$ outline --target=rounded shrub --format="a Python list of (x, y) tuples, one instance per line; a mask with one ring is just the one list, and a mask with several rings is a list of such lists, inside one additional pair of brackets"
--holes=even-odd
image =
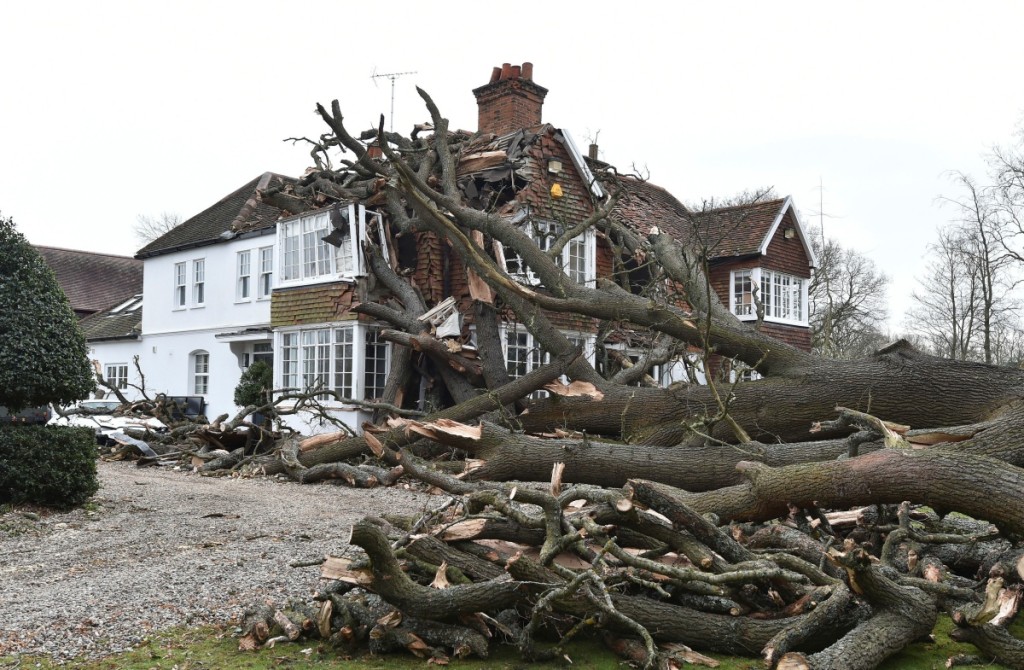
[[(95, 385), (84, 338), (72, 309), (54, 274), (39, 254), (16, 229), (13, 220), (0, 216), (0, 386), (0, 405), (12, 415), (26, 408), (51, 404), (66, 405), (87, 397)], [(27, 502), (64, 507), (79, 505), (97, 490), (95, 435), (90, 429), (0, 424), (0, 502)]]
[(94, 431), (88, 427), (30, 426), (6, 426), (0, 430), (0, 503), (32, 503), (61, 508), (68, 508), (81, 505), (98, 490), (96, 463), (97, 450)]
[(53, 403), (66, 405), (87, 397), (95, 383), (87, 355), (86, 344), (68, 300), (51, 270), (39, 254), (15, 228), (13, 220), (0, 218), (0, 348), (0, 404), (13, 413), (28, 407)]

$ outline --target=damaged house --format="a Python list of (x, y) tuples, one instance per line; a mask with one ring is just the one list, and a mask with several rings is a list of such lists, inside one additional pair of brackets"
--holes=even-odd
[[(325, 158), (297, 180), (266, 173), (139, 251), (145, 267), (144, 311), (133, 340), (148, 387), (175, 395), (203, 396), (210, 416), (234, 410), (232, 392), (241, 372), (255, 359), (273, 363), (276, 387), (298, 393), (328, 390), (321, 400), (352, 429), (373, 418), (376, 400), (391, 406), (427, 409), (457, 402), (537, 368), (548, 359), (552, 342), (581, 347), (591, 366), (605, 376), (653, 386), (701, 379), (704, 370), (692, 368), (693, 355), (619, 322), (562, 311), (527, 309), (518, 304), (526, 293), (559, 293), (558, 280), (593, 286), (611, 281), (634, 293), (671, 291), (669, 284), (628, 242), (657, 228), (683, 241), (704, 243), (711, 284), (719, 299), (740, 317), (801, 348), (809, 348), (807, 285), (815, 258), (790, 198), (693, 213), (662, 187), (618, 173), (597, 159), (596, 145), (584, 156), (568, 131), (543, 122), (542, 109), (547, 90), (534, 82), (532, 65), (495, 67), (489, 82), (475, 90), (480, 122), (475, 134), (424, 124), (407, 137), (372, 130), (355, 139), (342, 128), (338, 109), (319, 111), (335, 133), (321, 154), (341, 147), (357, 156), (337, 170)], [(401, 199), (387, 184), (400, 179), (421, 179), (425, 187), (442, 193), (467, 216), (490, 216), (515, 233), (486, 228), (440, 231), (428, 219), (445, 207)], [(462, 234), (518, 288), (497, 292), (452, 240)], [(420, 160), (439, 132), (447, 135), (447, 166)], [(563, 271), (564, 280), (545, 273), (533, 253), (543, 253)], [(329, 429), (317, 418), (295, 426), (308, 433)], [(398, 155), (415, 174), (393, 173)], [(104, 341), (89, 339), (104, 366)], [(110, 355), (128, 356), (123, 346)]]

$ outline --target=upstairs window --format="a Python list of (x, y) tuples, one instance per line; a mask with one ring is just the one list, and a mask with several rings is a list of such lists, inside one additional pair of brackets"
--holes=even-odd
[(739, 316), (745, 316), (756, 315), (752, 289), (754, 285), (751, 270), (742, 270), (733, 273), (732, 289), (733, 307), (732, 309), (733, 313)]
[(732, 271), (731, 276), (730, 310), (742, 320), (755, 319), (757, 312), (752, 287), (758, 287), (757, 298), (764, 310), (764, 320), (795, 325), (808, 325), (807, 294), (809, 280), (784, 273), (758, 268)]
[(279, 227), (280, 267), (282, 285), (322, 280), (352, 278), (365, 275), (367, 271), (365, 260), (362, 253), (362, 244), (371, 233), (378, 240), (384, 240), (383, 224), (380, 215), (366, 210), (362, 205), (349, 203), (304, 215), (282, 223)]
[(192, 294), (193, 306), (200, 306), (205, 304), (205, 259), (198, 259), (193, 261), (193, 277)]
[(187, 291), (186, 287), (187, 275), (187, 265), (184, 261), (174, 264), (174, 297), (173, 304), (176, 309), (181, 309), (185, 307), (187, 303)]
[[(564, 245), (556, 262), (563, 270), (571, 281), (578, 283), (593, 282), (596, 278), (596, 239), (593, 230), (587, 230)], [(530, 236), (542, 251), (548, 252), (564, 231), (563, 227), (555, 222), (530, 220), (524, 225), (523, 231)], [(526, 264), (522, 258), (511, 249), (505, 249), (503, 253), (507, 272), (524, 283), (539, 284), (540, 280)]]
[(765, 317), (777, 319), (782, 321), (807, 323), (806, 303), (806, 287), (807, 281), (801, 278), (781, 273), (769, 271), (762, 271), (761, 283), (763, 300), (765, 308)]
[(271, 293), (273, 285), (273, 276), (274, 258), (273, 247), (262, 247), (259, 251), (260, 264), (259, 271), (258, 299), (265, 299), (269, 297)]
[(245, 250), (237, 253), (236, 262), (237, 277), (236, 282), (236, 301), (248, 301), (251, 297), (251, 251)]

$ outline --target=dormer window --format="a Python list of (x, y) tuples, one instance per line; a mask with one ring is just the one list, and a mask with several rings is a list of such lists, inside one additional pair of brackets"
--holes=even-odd
[(367, 239), (368, 231), (374, 229), (373, 236), (383, 241), (383, 224), (380, 215), (354, 203), (340, 203), (331, 208), (309, 213), (279, 224), (280, 280), (282, 286), (293, 284), (343, 279), (353, 279), (367, 274), (367, 267), (362, 252), (362, 242)]
[[(570, 280), (577, 283), (593, 282), (596, 278), (596, 238), (591, 228), (571, 240), (562, 248), (558, 262)], [(555, 242), (563, 234), (563, 227), (555, 222), (534, 220), (528, 220), (521, 229), (531, 237), (542, 251), (549, 251)], [(540, 280), (526, 264), (520, 256), (510, 249), (505, 249), (503, 253), (507, 273), (522, 282), (534, 285), (539, 284)]]
[(764, 308), (764, 320), (795, 325), (808, 325), (808, 280), (800, 277), (762, 268), (753, 268), (731, 271), (730, 310), (741, 320), (756, 320), (757, 312), (753, 288), (758, 287), (757, 299)]

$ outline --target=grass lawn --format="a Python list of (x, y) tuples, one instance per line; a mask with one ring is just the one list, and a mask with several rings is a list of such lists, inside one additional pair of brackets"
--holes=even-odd
[[(408, 655), (350, 658), (307, 641), (246, 653), (237, 651), (237, 640), (225, 631), (210, 628), (173, 631), (154, 636), (134, 651), (91, 662), (74, 662), (61, 666), (44, 658), (28, 657), (0, 657), (0, 670), (10, 668), (47, 670), (62, 667), (82, 668), (86, 670), (211, 670), (228, 669), (267, 670), (278, 669), (301, 670), (317, 668), (373, 669), (380, 668), (424, 668), (428, 662)], [(570, 667), (608, 670), (624, 668), (621, 660), (611, 654), (601, 644), (582, 641), (569, 646), (569, 653), (572, 663), (525, 664), (511, 649), (503, 649), (488, 659), (452, 660), (448, 667), (454, 670), (502, 670), (531, 669), (544, 670)], [(958, 653), (978, 653), (972, 646), (954, 643), (947, 635), (953, 624), (944, 615), (936, 628), (936, 642), (918, 642), (880, 666), (881, 670), (937, 670), (944, 667), (947, 658)], [(765, 667), (760, 659), (711, 655), (721, 662), (720, 670), (761, 670)], [(999, 669), (1005, 666), (992, 664), (984, 667)]]

